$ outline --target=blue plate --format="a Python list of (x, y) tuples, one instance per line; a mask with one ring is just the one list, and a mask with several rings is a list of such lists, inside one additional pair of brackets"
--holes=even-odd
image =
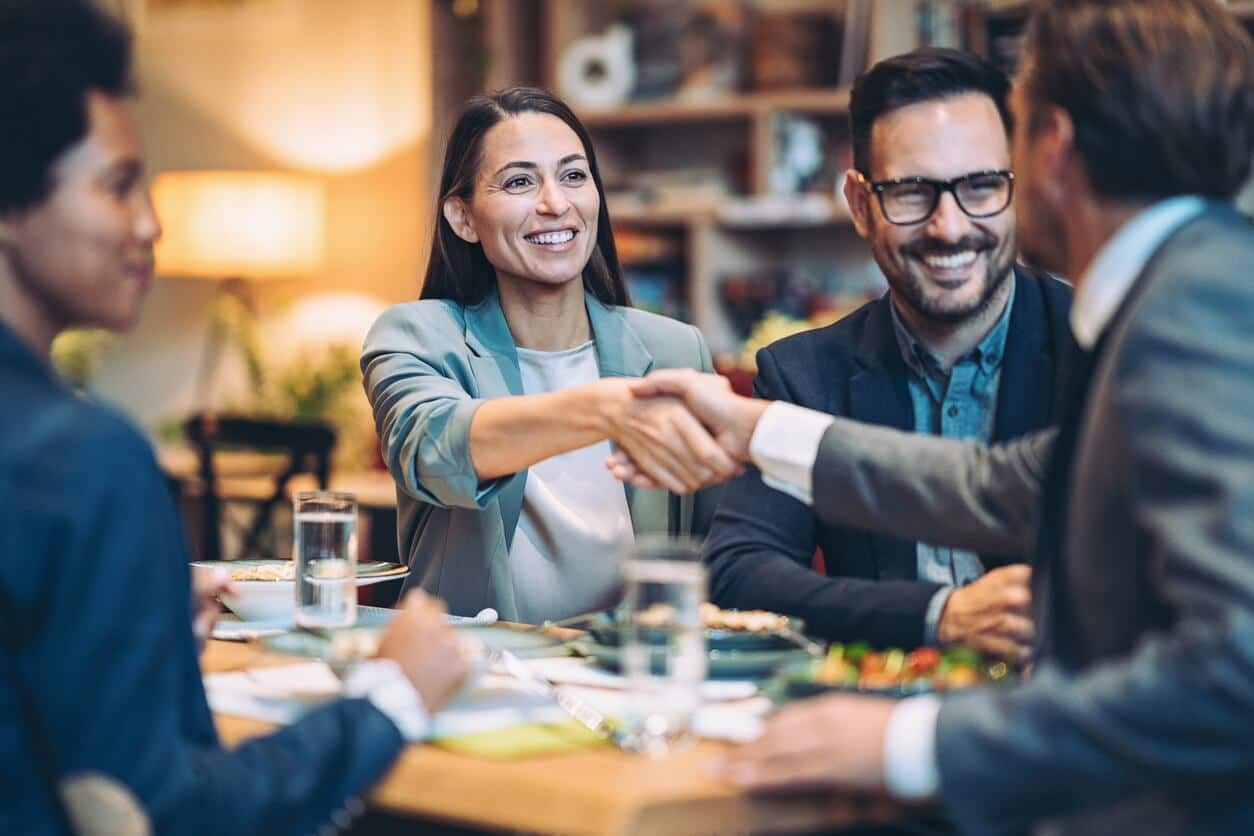
[[(795, 649), (799, 646), (796, 641), (778, 632), (739, 630), (720, 628), (706, 628), (705, 633), (706, 647), (712, 651), (758, 651)], [(592, 619), (587, 628), (589, 633), (596, 642), (607, 647), (616, 647), (622, 644), (623, 627), (614, 620), (611, 613), (603, 613)], [(644, 641), (654, 644), (667, 644), (670, 634), (665, 629), (641, 629), (641, 636)], [(787, 623), (792, 630), (799, 634), (804, 633), (804, 623), (800, 618), (790, 617)]]
[[(733, 650), (711, 649), (707, 651), (707, 669), (709, 677), (727, 679), (765, 679), (782, 666), (810, 661), (812, 657), (806, 650), (794, 646), (789, 649), (761, 650)], [(615, 671), (620, 669), (622, 652), (620, 647), (602, 644), (591, 639), (576, 639), (568, 645), (577, 654), (593, 658), (598, 664)], [(664, 649), (659, 647), (652, 656), (653, 670), (659, 674), (662, 670), (665, 656)]]

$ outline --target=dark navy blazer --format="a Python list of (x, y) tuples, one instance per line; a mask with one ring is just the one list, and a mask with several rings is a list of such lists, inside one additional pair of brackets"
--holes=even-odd
[[(188, 558), (180, 517), (148, 443), (127, 421), (112, 411), (76, 396), (11, 331), (0, 329), (0, 834), (69, 834), (73, 829), (61, 800), (61, 789), (76, 782), (123, 791), (144, 811), (158, 834), (304, 834), (318, 831), (349, 798), (370, 786), (392, 762), (404, 743), (395, 725), (367, 700), (341, 700), (306, 715), (301, 721), (228, 752), (220, 745), (205, 696), (191, 624)], [(99, 799), (90, 806), (98, 821), (110, 821)]]
[[(917, 579), (917, 542), (822, 524), (808, 505), (766, 486), (755, 468), (728, 485), (714, 519), (706, 546), (711, 599), (720, 606), (768, 609), (802, 617), (813, 634), (837, 640), (864, 640), (878, 646), (915, 647), (923, 641), (927, 605), (941, 585)], [(893, 330), (888, 293), (830, 326), (785, 338), (758, 352), (754, 395), (909, 431), (915, 427), (905, 364)], [(1069, 335), (1070, 288), (1058, 280), (1016, 267), (1016, 288), (1001, 374), (993, 441), (1007, 440), (1053, 423), (1072, 344)], [(819, 576), (809, 568), (816, 547), (822, 549), (827, 577)], [(986, 568), (1023, 559), (1019, 556), (982, 555)]]

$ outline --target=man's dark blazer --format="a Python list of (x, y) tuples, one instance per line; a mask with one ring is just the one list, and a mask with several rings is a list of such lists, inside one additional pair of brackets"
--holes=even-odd
[(327, 826), (335, 810), (378, 778), (404, 746), (398, 728), (368, 700), (341, 700), (307, 714), (301, 721), (229, 751), (220, 746), (204, 691), (192, 629), (188, 560), (181, 520), (148, 442), (119, 414), (74, 395), (11, 331), (0, 324), (0, 778), (0, 833), (27, 836), (89, 832), (181, 834), (307, 834)]
[[(923, 642), (927, 604), (942, 585), (917, 579), (917, 542), (855, 528), (826, 525), (804, 503), (766, 486), (753, 468), (728, 485), (711, 527), (706, 547), (712, 601), (723, 607), (767, 609), (802, 617), (810, 633), (837, 640), (866, 640), (878, 646), (915, 647)], [(895, 335), (888, 293), (830, 326), (785, 338), (758, 352), (754, 395), (894, 428), (913, 431), (915, 423), (907, 382), (908, 372)], [(1070, 287), (1060, 281), (1015, 267), (1016, 289), (1006, 341), (993, 435), (995, 441), (1009, 440), (1053, 423), (1072, 344), (1069, 334)], [(1018, 555), (981, 555), (987, 568), (1023, 559)], [(816, 547), (822, 549), (827, 577), (816, 574), (809, 566)]]
[(889, 431), (837, 419), (824, 435), (813, 471), (815, 511), (831, 522), (857, 523), (960, 547), (983, 549), (1035, 548), (1032, 592), (1040, 653), (1032, 679), (1019, 688), (976, 689), (943, 701), (935, 742), (943, 800), (963, 834), (1022, 834), (1045, 821), (1050, 835), (1245, 836), (1254, 832), (1254, 285), (1245, 266), (1254, 263), (1254, 224), (1230, 207), (1214, 205), (1170, 235), (1154, 253), (1096, 347), (1087, 381), (1055, 431), (1044, 431), (1010, 444), (988, 446)]

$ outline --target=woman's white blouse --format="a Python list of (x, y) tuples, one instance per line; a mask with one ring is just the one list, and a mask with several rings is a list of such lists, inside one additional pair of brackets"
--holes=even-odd
[[(528, 472), (519, 521), (509, 553), (510, 568), (520, 621), (533, 623), (613, 606), (621, 591), (620, 569), (623, 556), (635, 541), (624, 487), (608, 473), (603, 462), (611, 450), (608, 440), (537, 462)], [(550, 392), (597, 380), (600, 376), (594, 342), (590, 341), (578, 347), (554, 353), (517, 348), (524, 393), (529, 395)]]

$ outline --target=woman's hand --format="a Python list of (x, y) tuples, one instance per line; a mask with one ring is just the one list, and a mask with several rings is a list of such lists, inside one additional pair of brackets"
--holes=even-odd
[(648, 487), (662, 487), (677, 493), (689, 493), (708, 484), (724, 481), (740, 472), (740, 465), (712, 437), (677, 397), (638, 397), (633, 389), (645, 381), (634, 378), (605, 378), (550, 393), (489, 399), (476, 410), (470, 426), (470, 452), (475, 471), (481, 480), (494, 479), (524, 470), (537, 462), (608, 439), (636, 465)]
[(706, 485), (725, 481), (739, 474), (743, 468), (714, 439), (679, 399), (671, 397), (638, 398), (631, 392), (630, 381), (621, 381), (630, 384), (624, 393), (615, 393), (616, 398), (607, 402), (609, 436), (640, 470), (650, 478), (652, 483), (675, 493), (690, 493)]
[(203, 649), (205, 643), (209, 637), (221, 613), (221, 607), (217, 599), (218, 594), (233, 594), (235, 590), (231, 583), (229, 574), (223, 570), (219, 569), (212, 572), (193, 572), (192, 577), (192, 596), (193, 630), (199, 648)]
[[(708, 438), (712, 432), (719, 453), (716, 458), (702, 458), (697, 464), (705, 466), (705, 470), (688, 470), (685, 485), (697, 481), (697, 488), (729, 479), (721, 465), (726, 459), (735, 462), (748, 461), (750, 441), (758, 421), (768, 405), (767, 401), (741, 397), (733, 393), (727, 380), (720, 376), (687, 369), (664, 369), (630, 383), (630, 393), (636, 402), (649, 403), (651, 398), (660, 401), (680, 401)], [(652, 488), (660, 486), (658, 476), (625, 445), (607, 459), (607, 466), (616, 478), (640, 488)], [(701, 481), (697, 478), (704, 474), (720, 477)], [(710, 448), (700, 447), (708, 453)]]
[(461, 686), (469, 671), (470, 665), (466, 655), (462, 650), (459, 634), (448, 623), (444, 603), (416, 589), (405, 596), (382, 638), (377, 657), (394, 661), (418, 692), (427, 711), (433, 713), (443, 707)]

